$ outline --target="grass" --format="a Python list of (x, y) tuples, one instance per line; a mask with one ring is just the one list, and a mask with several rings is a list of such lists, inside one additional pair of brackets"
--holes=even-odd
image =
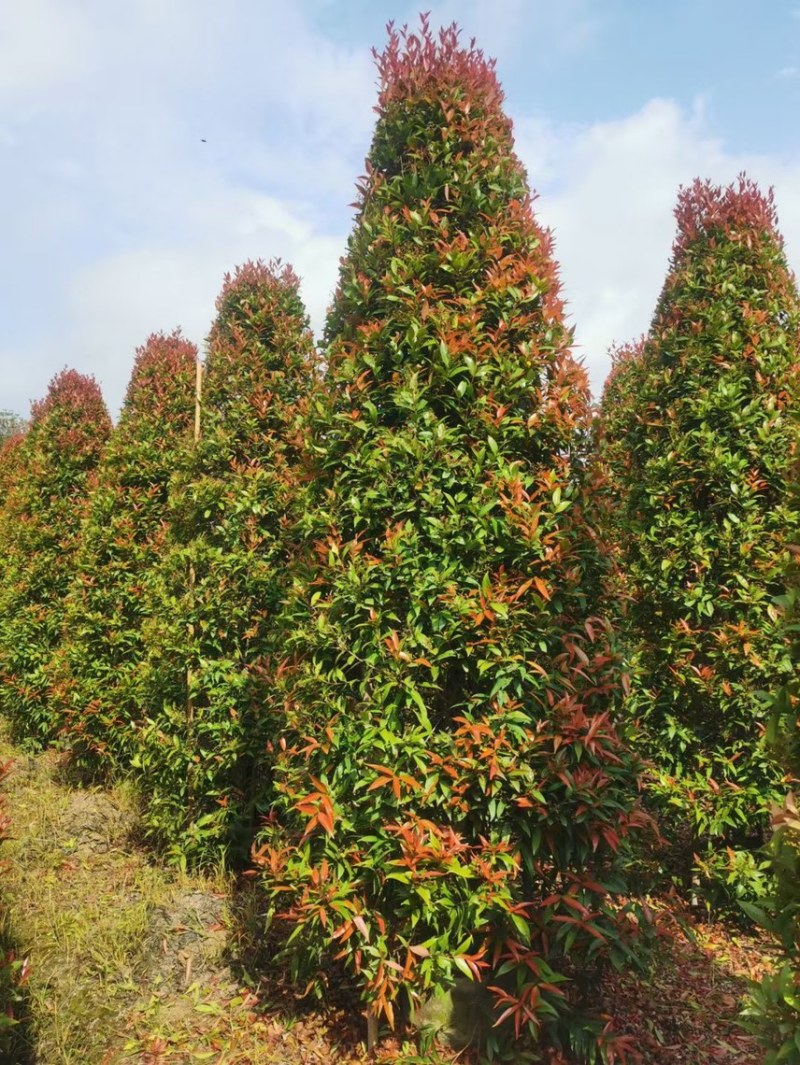
[(135, 843), (137, 812), (131, 791), (123, 786), (107, 792), (71, 788), (56, 753), (48, 752), (34, 758), (23, 755), (0, 736), (0, 761), (15, 760), (4, 787), (12, 838), (4, 844), (5, 869), (1, 889), (5, 938), (29, 959), (25, 1009), (7, 1065), (98, 1065), (214, 1062), (220, 1065), (273, 1065), (310, 1060), (358, 1060), (336, 1050), (325, 1016), (296, 1014), (271, 1002), (256, 981), (250, 989), (234, 974), (243, 975), (229, 948), (251, 949), (242, 933), (231, 936), (233, 898), (230, 880), (224, 873), (195, 877), (161, 865)]
[[(171, 886), (162, 871), (121, 847), (124, 840), (114, 837), (132, 817), (129, 797), (122, 789), (112, 796), (122, 815), (110, 825), (107, 843), (96, 839), (88, 850), (80, 834), (86, 820), (75, 826), (73, 792), (59, 781), (58, 764), (52, 755), (34, 758), (18, 757), (7, 783), (7, 804), (12, 826), (12, 839), (6, 844), (3, 898), (10, 936), (25, 949), (30, 965), (27, 994), (29, 1052), (41, 1061), (74, 1065), (114, 1059), (114, 1032), (119, 1031), (119, 1020), (131, 1009), (136, 997), (135, 964), (138, 948), (146, 932), (150, 912), (167, 898)], [(3, 742), (0, 757), (7, 758), (18, 754)]]

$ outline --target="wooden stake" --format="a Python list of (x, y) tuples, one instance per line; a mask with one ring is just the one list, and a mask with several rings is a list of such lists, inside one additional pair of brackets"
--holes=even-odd
[(368, 1010), (367, 1015), (367, 1048), (369, 1053), (372, 1054), (377, 1046), (378, 1038), (378, 1017), (372, 1010)]
[(201, 412), (202, 390), (203, 368), (202, 361), (198, 358), (196, 361), (196, 380), (195, 403), (194, 438), (195, 443), (199, 442), (201, 427)]

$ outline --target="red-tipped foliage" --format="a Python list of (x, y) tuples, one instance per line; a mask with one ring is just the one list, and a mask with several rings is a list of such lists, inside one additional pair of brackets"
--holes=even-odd
[(72, 369), (65, 369), (55, 376), (44, 398), (32, 403), (29, 438), (30, 447), (41, 463), (41, 454), (61, 454), (70, 471), (81, 468), (93, 469), (110, 431), (110, 422), (101, 391), (95, 379)]
[(612, 402), (635, 391), (635, 376), (641, 367), (645, 338), (641, 337), (637, 341), (612, 347), (610, 352), (611, 368), (604, 385), (604, 403)]
[(56, 724), (50, 703), (48, 665), (59, 638), (63, 616), (63, 603), (72, 575), (78, 535), (91, 479), (112, 427), (97, 382), (72, 370), (65, 370), (54, 378), (44, 399), (32, 405), (31, 424), (18, 456), (24, 467), (24, 476), (15, 481), (0, 519), (0, 704), (18, 736), (41, 742), (51, 737)]
[(281, 918), (295, 928), (289, 952), (294, 970), (320, 992), (333, 957), (350, 969), (371, 1011), (393, 1021), (398, 1005), (461, 973), (495, 984), (502, 1009), (533, 1031), (570, 1012), (558, 985), (568, 970), (621, 940), (609, 897), (619, 886), (607, 874), (632, 823), (635, 767), (607, 711), (617, 677), (605, 621), (591, 617), (600, 566), (599, 549), (585, 519), (584, 448), (589, 425), (587, 377), (572, 357), (549, 234), (537, 223), (492, 66), (475, 47), (461, 48), (453, 27), (434, 38), (424, 22), (420, 34), (394, 33), (378, 62), (381, 79), (378, 118), (354, 227), (327, 325), (328, 394), (311, 409), (306, 425), (318, 469), (308, 506), (307, 534), (312, 546), (283, 617), (287, 661), (277, 679), (286, 729), (276, 753), (279, 790), (274, 827), (256, 853)]
[(680, 190), (675, 211), (677, 230), (672, 252), (673, 264), (679, 263), (685, 253), (695, 247), (698, 240), (705, 239), (751, 242), (755, 236), (765, 237), (774, 242), (778, 248), (783, 248), (783, 238), (779, 232), (773, 190), (763, 193), (754, 181), (741, 174), (736, 183), (729, 186), (718, 186), (707, 180), (696, 179), (691, 185)]
[[(131, 378), (127, 388), (120, 419), (120, 425), (130, 422), (152, 422), (153, 426), (165, 421), (169, 423), (177, 417), (182, 433), (189, 426), (187, 410), (194, 411), (194, 376), (198, 352), (196, 346), (182, 336), (179, 329), (170, 334), (153, 333), (136, 352)], [(190, 382), (191, 386), (187, 397), (187, 386)], [(175, 446), (173, 442), (165, 446)]]
[(499, 123), (510, 136), (512, 123), (502, 111), (504, 95), (495, 72), (496, 61), (485, 57), (472, 38), (468, 47), (464, 47), (456, 23), (443, 28), (436, 35), (430, 31), (429, 15), (421, 16), (419, 34), (409, 32), (406, 27), (398, 31), (391, 22), (388, 26), (388, 41), (383, 51), (373, 50), (379, 77), (380, 88), (376, 110), (380, 116), (395, 102), (406, 103), (428, 97), (431, 101), (453, 95), (470, 102), (470, 106), (482, 110), (491, 121)]

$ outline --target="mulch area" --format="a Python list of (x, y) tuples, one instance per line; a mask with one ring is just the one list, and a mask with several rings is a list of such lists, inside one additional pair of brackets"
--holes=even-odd
[(615, 1018), (617, 1031), (628, 1036), (631, 1048), (627, 1061), (643, 1065), (761, 1065), (765, 1052), (751, 1036), (741, 1030), (736, 1021), (750, 980), (759, 980), (772, 965), (776, 954), (768, 936), (742, 932), (723, 923), (701, 921), (676, 898), (653, 903), (659, 943), (648, 976), (628, 972), (607, 975), (601, 990), (601, 1008)]

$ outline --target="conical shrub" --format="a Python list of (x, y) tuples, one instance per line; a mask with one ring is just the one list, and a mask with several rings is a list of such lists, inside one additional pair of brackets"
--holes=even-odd
[(797, 409), (800, 338), (800, 306), (795, 281), (788, 269), (772, 200), (744, 177), (727, 189), (698, 181), (680, 193), (676, 214), (678, 229), (667, 279), (632, 378), (606, 395), (602, 410), (602, 449), (619, 502), (615, 529), (630, 594), (627, 634), (633, 669), (632, 712), (642, 720), (644, 748), (658, 772), (651, 793), (671, 835), (680, 842), (679, 871), (688, 884), (694, 854), (711, 902), (764, 891), (764, 871), (755, 855), (768, 820), (768, 805), (780, 795), (781, 770), (761, 741), (774, 682), (792, 668), (788, 644), (773, 599), (780, 592), (790, 545), (800, 529), (800, 508), (787, 493), (798, 433), (791, 414)]
[(50, 699), (49, 663), (61, 633), (64, 602), (73, 573), (77, 542), (91, 480), (112, 427), (98, 385), (93, 379), (67, 369), (53, 378), (45, 398), (32, 406), (30, 426), (17, 456), (25, 475), (15, 478), (0, 519), (0, 709), (10, 720), (15, 737), (39, 743), (52, 739), (58, 724)]
[(142, 627), (148, 600), (143, 591), (162, 550), (168, 485), (182, 454), (191, 446), (194, 419), (197, 348), (177, 332), (170, 335), (153, 334), (138, 351), (118, 423), (103, 456), (81, 533), (75, 564), (75, 574), (65, 608), (64, 634), (54, 669), (53, 700), (63, 718), (61, 732), (71, 747), (76, 762), (92, 772), (103, 774), (129, 765), (132, 754), (131, 723), (142, 716), (135, 700), (135, 678), (143, 656)]
[(395, 1020), (395, 1006), (457, 976), (496, 977), (494, 995), (518, 1028), (537, 1029), (570, 1012), (560, 984), (570, 972), (620, 945), (618, 924), (607, 903), (620, 885), (611, 873), (621, 838), (631, 825), (635, 769), (607, 711), (617, 679), (604, 622), (591, 616), (600, 572), (599, 547), (584, 518), (584, 460), (589, 404), (585, 373), (572, 359), (549, 234), (537, 224), (493, 67), (474, 46), (461, 47), (455, 27), (434, 37), (424, 20), (419, 35), (392, 32), (380, 57), (378, 119), (327, 330), (327, 390), (308, 415), (307, 432), (316, 463), (305, 533), (311, 545), (283, 617), (287, 654), (281, 676), (285, 729), (276, 757), (279, 799), (255, 857), (274, 900), (276, 919), (290, 923), (292, 969), (321, 995), (333, 956), (353, 975), (371, 1014)]
[(146, 717), (138, 736), (135, 762), (142, 776), (146, 823), (152, 836), (183, 859), (199, 862), (216, 860), (221, 851), (248, 852), (255, 799), (269, 790), (264, 775), (265, 745), (274, 728), (264, 708), (272, 680), (273, 630), (294, 550), (289, 534), (300, 483), (298, 416), (315, 379), (314, 347), (296, 276), (288, 265), (246, 263), (225, 279), (208, 343), (200, 438), (170, 486), (167, 541), (148, 587), (147, 654), (137, 696)]

